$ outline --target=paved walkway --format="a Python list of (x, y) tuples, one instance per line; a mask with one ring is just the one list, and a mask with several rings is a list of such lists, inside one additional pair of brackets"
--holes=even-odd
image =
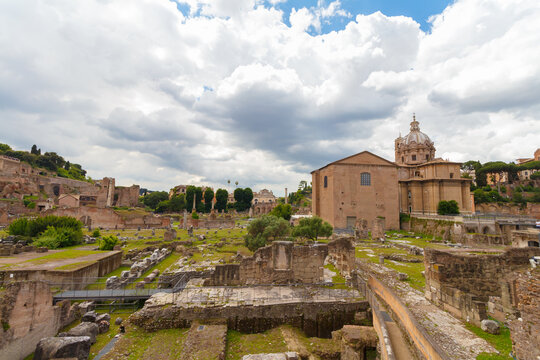
[(99, 360), (104, 356), (110, 351), (111, 351), (115, 344), (118, 340), (120, 337), (121, 336), (116, 336), (112, 338), (110, 342), (106, 344), (96, 356), (95, 358), (94, 356), (94, 360)]

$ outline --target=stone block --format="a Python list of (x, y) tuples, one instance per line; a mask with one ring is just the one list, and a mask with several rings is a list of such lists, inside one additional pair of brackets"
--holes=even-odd
[(99, 328), (96, 323), (86, 322), (81, 322), (80, 324), (70, 330), (66, 333), (68, 337), (90, 337), (90, 343), (93, 344), (96, 342), (96, 337), (99, 332)]
[(87, 360), (89, 355), (91, 344), (91, 339), (87, 336), (78, 336), (76, 337), (53, 337), (41, 339), (36, 348), (33, 359), (36, 360), (46, 360), (56, 358), (75, 358), (79, 360)]
[(500, 332), (500, 328), (499, 324), (495, 321), (486, 319), (481, 321), (481, 329), (486, 332), (492, 334), (499, 334)]
[(96, 320), (97, 315), (95, 311), (89, 311), (83, 315), (81, 319), (81, 322), (89, 322), (94, 323)]

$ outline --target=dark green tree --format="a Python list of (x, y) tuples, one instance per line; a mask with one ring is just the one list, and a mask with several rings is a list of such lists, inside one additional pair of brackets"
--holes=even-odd
[(154, 210), (155, 210), (160, 202), (168, 200), (168, 193), (164, 191), (159, 191), (161, 192), (152, 192), (143, 197), (142, 201), (144, 205), (149, 207)]
[(30, 153), (33, 154), (38, 155), (41, 153), (37, 151), (39, 150), (38, 149), (36, 145), (34, 144), (31, 149)]
[(305, 218), (301, 219), (298, 226), (293, 228), (293, 236), (298, 237), (303, 237), (317, 241), (318, 237), (328, 237), (332, 235), (333, 229), (331, 225), (327, 222), (323, 222), (322, 218), (315, 216), (309, 218)]
[(10, 146), (6, 144), (0, 143), (0, 152), (4, 152), (7, 151), (12, 150)]
[(222, 210), (226, 210), (227, 206), (228, 196), (228, 191), (224, 189), (218, 189), (216, 192), (216, 201), (215, 208), (220, 211)]
[(186, 202), (184, 193), (179, 195), (173, 195), (169, 201), (169, 211), (174, 212), (179, 212), (183, 211), (186, 207)]
[(206, 213), (208, 213), (211, 211), (212, 207), (212, 202), (214, 197), (214, 193), (212, 189), (208, 187), (205, 191), (204, 194), (204, 208)]
[(193, 208), (193, 203), (195, 198), (196, 210), (200, 212), (201, 207), (201, 205), (204, 210), (204, 206), (202, 204), (202, 190), (200, 187), (196, 187), (191, 185), (187, 187), (186, 192), (186, 209), (190, 212)]

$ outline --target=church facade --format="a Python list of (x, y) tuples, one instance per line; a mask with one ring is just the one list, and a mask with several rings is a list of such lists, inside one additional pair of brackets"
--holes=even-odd
[(312, 210), (313, 215), (319, 216), (336, 228), (353, 228), (357, 220), (365, 219), (370, 227), (375, 218), (384, 216), (387, 229), (399, 229), (399, 212), (408, 213), (436, 214), (438, 203), (442, 200), (457, 200), (461, 213), (470, 213), (472, 208), (470, 189), (470, 179), (461, 178), (460, 163), (448, 161), (435, 157), (435, 146), (428, 136), (420, 131), (419, 124), (413, 117), (410, 133), (395, 140), (395, 163), (366, 151), (338, 160), (312, 172), (312, 185), (313, 189)]

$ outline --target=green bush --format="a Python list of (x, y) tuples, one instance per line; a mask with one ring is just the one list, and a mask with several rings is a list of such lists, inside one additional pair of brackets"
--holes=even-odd
[(332, 235), (333, 229), (331, 225), (327, 222), (323, 222), (323, 220), (316, 216), (309, 218), (304, 218), (299, 221), (299, 225), (293, 229), (293, 236), (297, 237), (298, 236), (308, 238), (316, 241), (319, 236), (328, 237)]
[(109, 235), (111, 236), (104, 236), (100, 241), (99, 249), (102, 250), (113, 250), (115, 245), (117, 245), (118, 242), (118, 238), (115, 236), (113, 235)]
[(443, 200), (441, 201), (440, 201), (438, 205), (437, 212), (440, 215), (455, 215), (459, 214), (459, 208), (458, 203), (454, 200), (447, 201)]
[(264, 246), (270, 241), (286, 237), (290, 232), (290, 228), (288, 222), (285, 220), (272, 215), (263, 215), (263, 216), (252, 221), (247, 228), (248, 234), (244, 237), (245, 245), (252, 251)]
[(71, 228), (67, 228), (63, 227), (56, 228), (50, 225), (42, 234), (40, 234), (39, 238), (33, 242), (33, 245), (37, 247), (46, 247), (50, 249), (54, 249), (76, 245), (81, 244), (82, 242), (82, 231)]
[(101, 229), (98, 228), (94, 229), (92, 233), (92, 237), (97, 238), (101, 236), (100, 230)]
[(292, 212), (292, 208), (290, 204), (279, 204), (270, 212), (270, 216), (271, 215), (282, 218), (286, 220), (290, 220)]
[(199, 215), (195, 212), (193, 212), (191, 216), (192, 216), (192, 219), (199, 219)]
[(530, 179), (533, 180), (540, 179), (540, 171), (539, 171), (537, 172), (536, 172), (530, 175)]
[(50, 226), (57, 228), (68, 228), (81, 232), (81, 240), (82, 238), (82, 223), (74, 218), (65, 216), (60, 217), (52, 215), (29, 220), (25, 218), (15, 220), (8, 228), (8, 233), (11, 235), (20, 235), (34, 237), (42, 234)]
[(410, 215), (406, 213), (400, 213), (400, 223), (405, 223), (410, 221)]

